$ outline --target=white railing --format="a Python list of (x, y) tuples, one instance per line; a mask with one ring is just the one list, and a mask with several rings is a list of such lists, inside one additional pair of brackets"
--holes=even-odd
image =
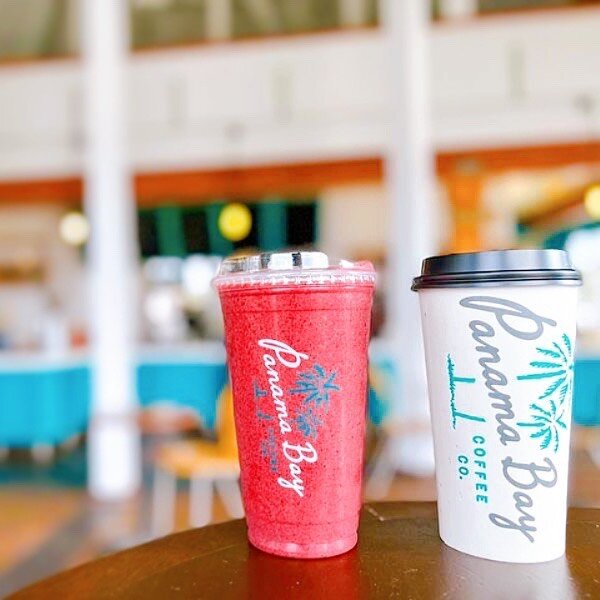
[[(291, 38), (208, 45), (185, 49), (143, 52), (131, 57), (129, 79), (129, 120), (132, 160), (136, 169), (161, 170), (384, 155), (391, 97), (386, 75), (383, 38), (379, 29), (352, 32), (295, 36)], [(600, 9), (554, 12), (431, 26), (435, 142), (440, 149), (580, 141), (600, 137)], [(81, 171), (81, 71), (77, 60), (0, 67), (0, 179), (71, 174)]]

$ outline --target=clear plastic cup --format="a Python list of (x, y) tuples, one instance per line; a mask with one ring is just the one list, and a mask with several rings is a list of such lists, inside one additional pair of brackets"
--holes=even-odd
[(327, 557), (343, 553), (356, 545), (363, 468), (367, 379), (367, 354), (375, 274), (370, 263), (331, 262), (325, 254), (314, 252), (291, 252), (226, 259), (213, 283), (219, 292), (225, 323), (226, 343), (233, 394), (241, 473), (241, 484), (250, 541), (257, 548), (278, 555), (305, 558)]

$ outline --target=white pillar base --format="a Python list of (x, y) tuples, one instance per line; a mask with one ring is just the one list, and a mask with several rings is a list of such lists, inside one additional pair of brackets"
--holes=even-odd
[(88, 437), (88, 489), (93, 498), (100, 501), (120, 501), (135, 496), (141, 484), (141, 453), (139, 429), (134, 419), (129, 416), (104, 417), (100, 416), (94, 419), (90, 425)]

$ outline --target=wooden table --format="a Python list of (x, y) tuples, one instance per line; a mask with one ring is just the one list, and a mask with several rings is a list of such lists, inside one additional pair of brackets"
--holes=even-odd
[(539, 565), (513, 565), (488, 561), (467, 556), (446, 547), (438, 538), (435, 503), (383, 503), (367, 505), (363, 511), (359, 546), (351, 552), (331, 559), (304, 561), (284, 559), (265, 554), (247, 545), (244, 521), (235, 521), (172, 535), (73, 569), (29, 587), (13, 596), (22, 599), (66, 599), (123, 598), (141, 599), (202, 598), (222, 600), (229, 598), (283, 599), (288, 598), (350, 600), (355, 598), (460, 599), (492, 600), (496, 598), (538, 599), (600, 598), (600, 509), (570, 509), (567, 558)]

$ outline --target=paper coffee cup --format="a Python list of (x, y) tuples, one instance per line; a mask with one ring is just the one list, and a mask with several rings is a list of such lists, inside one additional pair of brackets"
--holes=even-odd
[(422, 274), (412, 282), (420, 300), (435, 451), (440, 535), (445, 544), (470, 555), (507, 562), (542, 562), (560, 557), (565, 551), (566, 506), (576, 324), (575, 315), (580, 274), (573, 269), (565, 252), (557, 250), (510, 250), (431, 257), (423, 262)]

